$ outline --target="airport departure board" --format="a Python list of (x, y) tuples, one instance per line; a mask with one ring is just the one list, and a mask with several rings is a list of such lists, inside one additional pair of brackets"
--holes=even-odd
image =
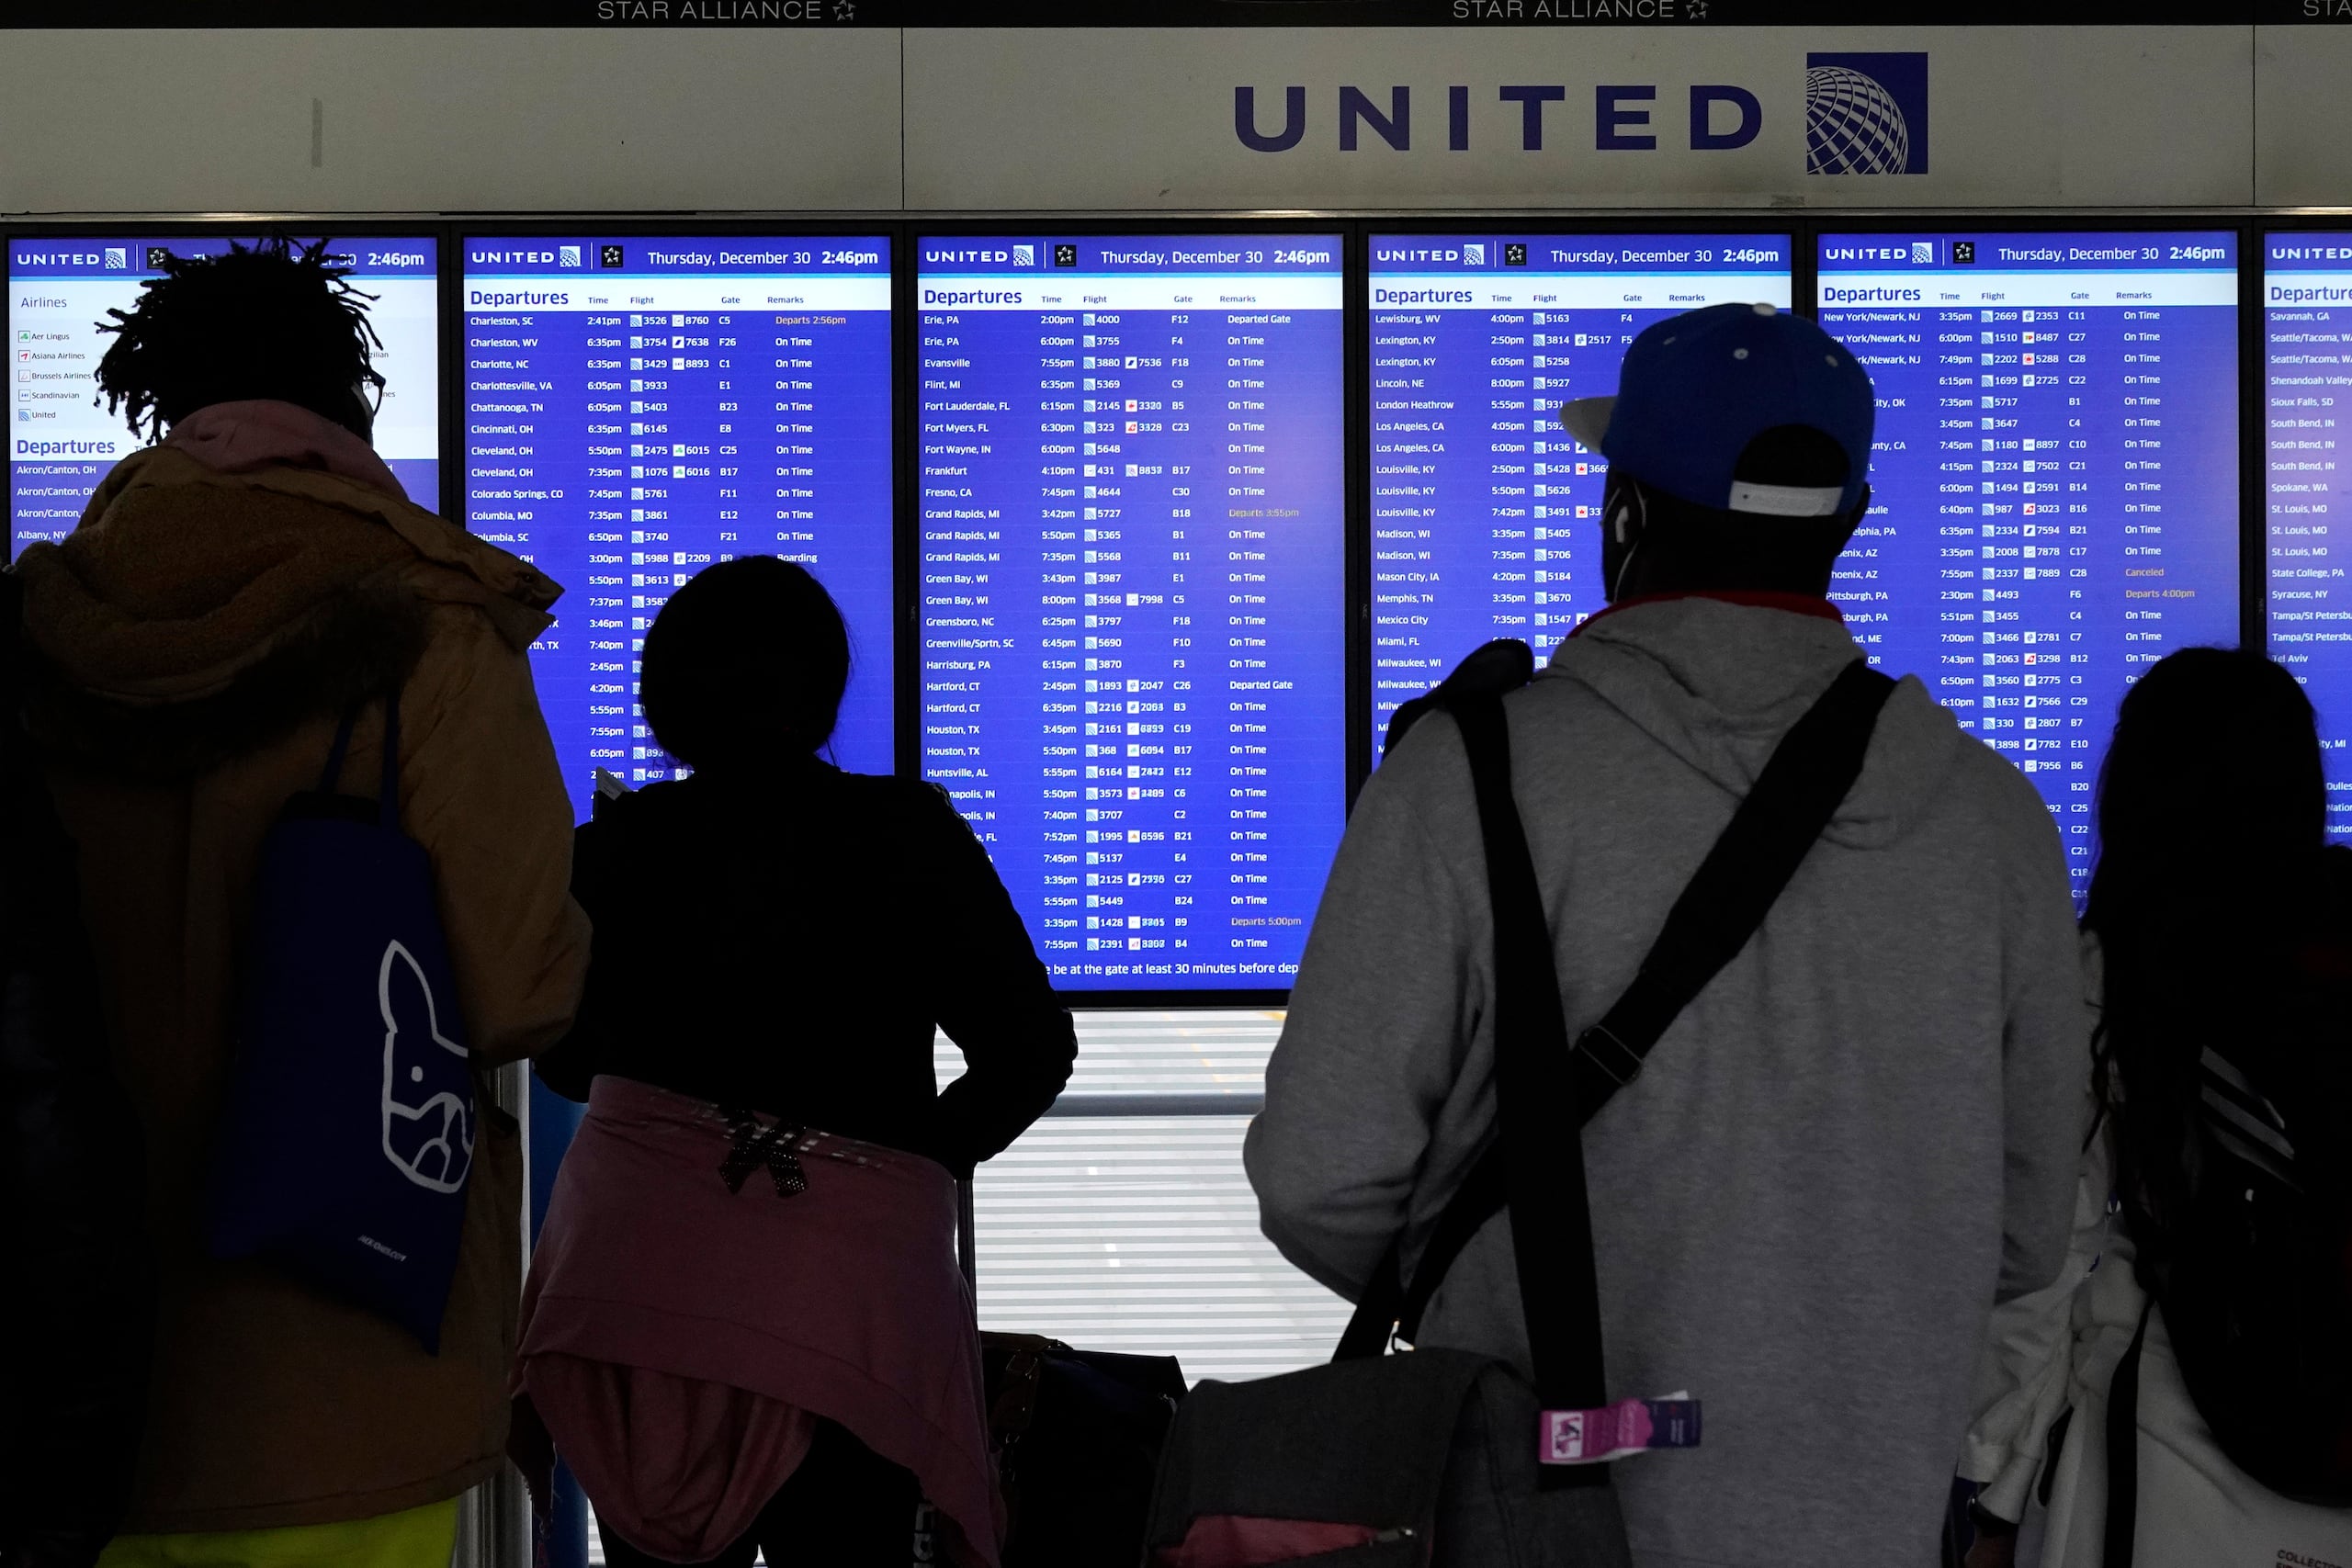
[[(161, 275), (165, 258), (221, 254), (235, 242), (252, 245), (257, 235), (223, 232), (193, 236), (101, 234), (11, 238), (7, 249), (7, 337), (12, 353), (8, 457), (12, 555), (28, 542), (59, 539), (74, 528), (96, 483), (114, 462), (141, 446), (119, 413), (109, 413), (97, 399), (94, 372), (114, 338), (98, 331), (109, 309), (131, 310), (145, 281)], [(413, 502), (439, 509), (437, 322), (437, 242), (431, 237), (334, 238), (330, 251), (352, 268), (352, 287), (372, 297), (368, 317), (382, 344), (372, 361), (387, 380), (374, 426), (374, 444)]]
[(1396, 707), (1434, 686), (1465, 655), (1493, 637), (1524, 638), (1543, 657), (1581, 619), (1604, 606), (1598, 519), (1606, 463), (1579, 447), (1560, 425), (1560, 406), (1575, 398), (1614, 393), (1623, 350), (1640, 331), (1669, 315), (1726, 301), (1791, 305), (1792, 238), (1784, 234), (1450, 234), (1373, 235), (1369, 246), (1373, 701), (1374, 749)]
[(1871, 509), (1839, 570), (1833, 592), (1873, 660), (1894, 673), (1918, 673), (1939, 702), (2026, 771), (2057, 814), (2079, 892), (2093, 860), (2092, 809), (2099, 764), (2121, 694), (2140, 670), (2182, 646), (2237, 642), (2240, 618), (2236, 235), (2230, 231), (1939, 232), (1823, 234), (1818, 240), (1820, 321), (1870, 369), (1880, 402)]
[(1197, 990), (1288, 987), (1345, 819), (1346, 756), (1345, 412), (1341, 243), (1337, 234), (1039, 234), (922, 239), (917, 280), (922, 764), (983, 836), (1057, 984), (1071, 989)]
[(2352, 554), (2352, 474), (2338, 470), (2338, 419), (2352, 407), (2352, 232), (2270, 233), (2264, 240), (2262, 299), (2265, 361), (2266, 615), (2267, 651), (2301, 679), (2317, 711), (2327, 777), (2329, 832), (2335, 839), (2352, 837), (2352, 583), (2345, 573)]
[(464, 499), (471, 530), (533, 561), (565, 588), (555, 626), (533, 650), (541, 699), (577, 809), (584, 817), (598, 767), (637, 784), (675, 773), (635, 709), (636, 672), (646, 631), (671, 592), (706, 565), (740, 555), (772, 554), (806, 564), (840, 604), (853, 637), (853, 674), (830, 756), (851, 772), (892, 772), (893, 518), (890, 242), (881, 236), (472, 236), (464, 241)]

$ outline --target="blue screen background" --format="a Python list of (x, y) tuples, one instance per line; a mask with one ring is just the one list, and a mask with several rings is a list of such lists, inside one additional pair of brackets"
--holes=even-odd
[(635, 708), (636, 674), (645, 632), (673, 589), (715, 560), (773, 553), (808, 565), (841, 606), (853, 639), (853, 675), (829, 755), (852, 772), (892, 772), (893, 607), (890, 246), (883, 236), (582, 236), (470, 237), (464, 243), (466, 510), (471, 530), (534, 562), (566, 588), (555, 626), (533, 649), (536, 682), (578, 815), (586, 816), (598, 767), (637, 784), (676, 773)]
[(1624, 348), (1652, 322), (1693, 308), (1733, 300), (1789, 304), (1792, 240), (1786, 234), (1578, 235), (1452, 234), (1373, 235), (1370, 242), (1373, 697), (1374, 751), (1396, 706), (1433, 687), (1462, 658), (1494, 637), (1521, 638), (1544, 657), (1578, 621), (1604, 606), (1598, 519), (1606, 464), (1577, 446), (1560, 425), (1559, 408), (1572, 399), (1613, 393)]
[[(141, 446), (120, 416), (98, 406), (93, 372), (114, 338), (97, 331), (107, 309), (132, 309), (146, 279), (161, 275), (153, 252), (186, 257), (220, 255), (233, 243), (251, 246), (258, 235), (231, 231), (193, 235), (74, 234), (13, 238), (8, 245), (10, 378), (8, 461), (11, 555), (30, 542), (60, 540), (75, 527), (96, 486), (115, 462)], [(437, 241), (428, 236), (332, 236), (331, 253), (351, 270), (350, 286), (372, 298), (368, 315), (379, 340), (373, 361), (387, 381), (378, 411), (374, 444), (412, 502), (436, 513), (441, 506), (438, 426)], [(89, 455), (44, 455), (29, 443), (77, 444)], [(312, 243), (318, 236), (295, 236), (297, 244)]]
[(1820, 321), (1871, 370), (1880, 402), (1871, 507), (1838, 571), (1832, 593), (1873, 661), (1893, 673), (1916, 673), (1965, 727), (2024, 769), (2057, 818), (2079, 897), (2092, 865), (2095, 784), (2120, 697), (2140, 671), (2177, 648), (2239, 640), (2238, 402), (2235, 236), (2227, 232), (1993, 233), (1949, 231), (1820, 236)]
[(2329, 836), (2352, 840), (2352, 588), (2335, 547), (2352, 544), (2352, 486), (2338, 467), (2338, 421), (2352, 396), (2352, 232), (2267, 234), (2264, 241), (2265, 423), (2267, 449), (2266, 621), (2269, 654), (2299, 676), (2316, 709), (2327, 779)]
[(1345, 802), (1344, 374), (1337, 236), (1037, 236), (922, 241), (920, 270), (923, 764), (984, 838), (1057, 983), (1074, 989), (1260, 988), (1289, 985), (1343, 824)]

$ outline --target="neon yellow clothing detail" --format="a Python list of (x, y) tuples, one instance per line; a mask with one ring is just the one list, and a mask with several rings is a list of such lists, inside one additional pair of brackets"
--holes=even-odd
[(378, 1517), (331, 1524), (260, 1530), (123, 1536), (113, 1541), (100, 1558), (97, 1568), (449, 1568), (456, 1542), (459, 1502), (452, 1500)]

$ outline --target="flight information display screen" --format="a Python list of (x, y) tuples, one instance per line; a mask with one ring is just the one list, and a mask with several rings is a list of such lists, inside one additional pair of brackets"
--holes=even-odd
[(2090, 869), (2095, 780), (2120, 697), (2139, 671), (2182, 646), (2237, 642), (2239, 628), (2237, 288), (2235, 235), (2227, 231), (1944, 232), (1822, 235), (1818, 241), (1820, 321), (1871, 370), (1880, 404), (1871, 510), (1838, 570), (1833, 593), (1873, 660), (1893, 673), (1917, 673), (1964, 725), (2023, 768), (2057, 814), (2079, 892)]
[(1072, 989), (1236, 989), (1289, 986), (1345, 819), (1344, 355), (1340, 239), (1331, 234), (1039, 235), (922, 240), (918, 276), (923, 772), (948, 790), (989, 846), (1057, 984)]
[[(98, 479), (118, 460), (143, 445), (96, 397), (95, 371), (114, 338), (98, 331), (109, 309), (132, 310), (144, 282), (161, 275), (165, 258), (223, 254), (233, 241), (251, 245), (257, 236), (224, 233), (198, 236), (74, 235), (11, 238), (7, 247), (7, 332), (12, 368), (7, 453), (13, 554), (29, 542), (58, 539), (74, 530)], [(437, 242), (428, 236), (336, 239), (331, 250), (353, 268), (352, 287), (373, 298), (368, 317), (381, 343), (372, 361), (387, 379), (374, 427), (374, 444), (413, 502), (438, 510)]]
[(676, 773), (635, 709), (636, 674), (646, 631), (673, 589), (716, 560), (766, 553), (804, 563), (830, 591), (850, 626), (854, 667), (830, 756), (851, 772), (892, 772), (893, 605), (890, 241), (881, 236), (469, 236), (464, 243), (464, 495), (472, 531), (534, 562), (565, 588), (555, 626), (534, 649), (537, 682), (576, 808), (585, 815), (597, 768), (638, 784)]
[[(2352, 409), (2352, 232), (2267, 234), (2263, 260), (2266, 468), (2266, 622), (2268, 652), (2301, 679), (2317, 712), (2327, 775), (2327, 819), (2332, 838), (2352, 838), (2352, 587), (2343, 564), (2352, 554), (2352, 474), (2338, 472), (2338, 413)], [(2346, 557), (2333, 554), (2336, 543), (2346, 545)]]
[(1560, 425), (1560, 406), (1575, 398), (1614, 393), (1623, 352), (1639, 332), (1666, 316), (1727, 301), (1791, 306), (1792, 242), (1789, 235), (1583, 235), (1375, 234), (1370, 241), (1373, 702), (1375, 746), (1396, 707), (1434, 686), (1464, 656), (1493, 637), (1524, 638), (1542, 655), (1605, 603), (1597, 526), (1606, 463), (1579, 447)]

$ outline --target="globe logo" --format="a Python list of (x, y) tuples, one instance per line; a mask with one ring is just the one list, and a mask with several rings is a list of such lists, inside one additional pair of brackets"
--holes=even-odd
[(1900, 105), (1878, 79), (1842, 64), (1809, 67), (1804, 84), (1808, 175), (1890, 175), (1912, 172), (1912, 131)]

